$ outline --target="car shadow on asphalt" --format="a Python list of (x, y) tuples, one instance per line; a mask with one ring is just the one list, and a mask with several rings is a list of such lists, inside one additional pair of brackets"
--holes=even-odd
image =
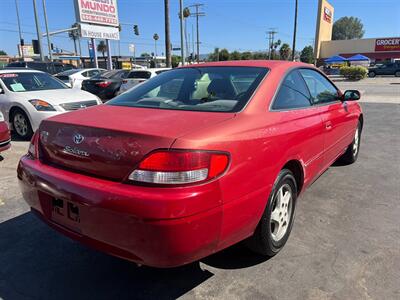
[[(26, 213), (0, 224), (0, 299), (113, 299), (176, 299), (209, 279), (214, 274), (203, 268), (199, 262), (193, 263), (182, 267), (170, 269), (158, 269), (147, 267), (139, 267), (133, 263), (104, 254), (85, 247), (59, 234), (48, 227), (31, 213)], [(202, 260), (205, 264), (218, 268), (230, 269), (247, 267), (266, 261), (264, 257), (255, 256), (241, 246), (237, 245)]]

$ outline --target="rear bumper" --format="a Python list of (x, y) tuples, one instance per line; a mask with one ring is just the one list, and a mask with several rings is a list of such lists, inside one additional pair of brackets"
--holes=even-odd
[[(52, 227), (73, 239), (103, 252), (139, 263), (156, 267), (174, 267), (195, 261), (216, 251), (221, 233), (222, 219), (222, 210), (221, 195), (217, 181), (199, 187), (158, 189), (134, 186), (94, 178), (58, 169), (42, 164), (38, 161), (23, 157), (18, 167), (18, 176), (23, 196), (34, 212)], [(62, 199), (66, 206), (70, 203), (79, 207), (79, 221), (71, 220), (67, 212), (61, 217), (54, 212), (53, 199)]]
[(11, 146), (11, 139), (10, 132), (8, 126), (6, 122), (1, 122), (0, 125), (0, 152), (4, 151), (10, 148)]

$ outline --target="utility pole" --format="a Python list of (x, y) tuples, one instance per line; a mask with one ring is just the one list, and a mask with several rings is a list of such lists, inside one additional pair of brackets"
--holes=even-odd
[(15, 0), (16, 11), (18, 27), (20, 42), (20, 54), (23, 60), (24, 58), (24, 54), (23, 49), (24, 43), (22, 35), (21, 27), (20, 23), (19, 10), (17, 0)]
[(195, 7), (195, 13), (191, 15), (195, 17), (196, 17), (196, 25), (197, 45), (197, 63), (199, 63), (200, 59), (200, 43), (199, 24), (199, 17), (201, 17), (205, 16), (205, 13), (200, 11), (200, 7), (204, 6), (204, 4), (200, 4), (198, 3), (190, 6), (191, 7)]
[(274, 44), (274, 40), (275, 34), (277, 34), (276, 28), (269, 28), (271, 29), (267, 32), (268, 34), (269, 46), (269, 50), (268, 59), (271, 60), (272, 49)]
[(166, 67), (169, 68), (171, 67), (172, 58), (171, 57), (171, 50), (170, 31), (170, 25), (169, 6), (169, 0), (164, 0), (165, 12), (164, 10), (165, 18), (165, 44), (166, 52), (165, 50), (166, 56)]
[(183, 9), (183, 0), (180, 0), (180, 28), (181, 46), (181, 58), (182, 66), (186, 65), (185, 64), (185, 57), (184, 40), (184, 31), (183, 24), (184, 20)]
[(298, 6), (298, 0), (295, 0), (295, 10), (294, 27), (293, 37), (292, 50), (292, 61), (296, 60), (295, 59), (295, 54), (296, 42), (297, 24)]
[(35, 19), (37, 35), (38, 40), (38, 44), (39, 48), (40, 56), (41, 61), (44, 61), (44, 57), (42, 47), (42, 36), (39, 21), (37, 10), (36, 0), (33, 0), (34, 15)]
[(42, 0), (43, 9), (45, 24), (47, 40), (49, 55), (49, 60), (52, 61), (53, 61), (51, 45), (50, 34), (49, 36), (48, 22), (46, 8), (46, 4), (45, 0)]

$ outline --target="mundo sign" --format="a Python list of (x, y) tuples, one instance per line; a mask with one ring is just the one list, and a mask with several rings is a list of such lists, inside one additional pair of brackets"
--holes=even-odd
[(75, 0), (75, 5), (77, 22), (97, 24), (107, 26), (111, 26), (115, 27), (119, 26), (117, 0)]

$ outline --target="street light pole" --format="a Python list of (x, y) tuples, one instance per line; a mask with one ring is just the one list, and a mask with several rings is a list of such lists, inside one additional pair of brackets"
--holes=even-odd
[(33, 4), (34, 12), (36, 27), (38, 42), (39, 49), (40, 55), (41, 62), (42, 61), (44, 61), (44, 57), (42, 49), (42, 39), (41, 41), (42, 36), (40, 27), (38, 15), (37, 10), (36, 0), (33, 0)]
[(22, 58), (23, 60), (24, 58), (23, 45), (23, 40), (22, 35), (20, 22), (19, 11), (17, 0), (15, 0), (16, 11), (17, 17), (18, 28), (20, 41), (20, 54)]
[(180, 27), (181, 45), (181, 59), (182, 65), (185, 65), (185, 57), (184, 40), (184, 32), (183, 23), (184, 19), (183, 12), (183, 0), (180, 0)]
[(45, 24), (47, 39), (49, 55), (50, 62), (51, 61), (53, 60), (52, 54), (51, 43), (49, 32), (48, 26), (48, 22), (46, 8), (46, 4), (45, 0), (42, 0), (44, 16)]
[(171, 50), (170, 31), (170, 26), (169, 7), (169, 0), (164, 0), (165, 10), (165, 44), (166, 52), (165, 50), (166, 56), (166, 67), (170, 68), (171, 66)]
[(293, 39), (292, 48), (292, 61), (296, 60), (295, 59), (295, 54), (296, 42), (297, 24), (298, 6), (298, 0), (295, 0), (295, 10), (294, 27)]

